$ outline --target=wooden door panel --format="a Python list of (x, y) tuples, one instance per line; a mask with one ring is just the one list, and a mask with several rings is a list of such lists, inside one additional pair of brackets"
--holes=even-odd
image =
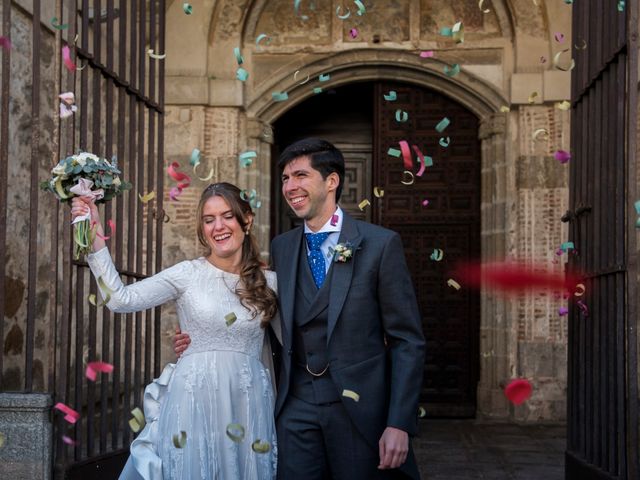
[[(425, 371), (421, 401), (430, 416), (471, 416), (475, 414), (476, 390), (478, 378), (479, 293), (462, 288), (458, 291), (447, 285), (449, 273), (457, 262), (480, 258), (480, 155), (477, 118), (461, 106), (437, 93), (401, 84), (386, 83), (377, 85), (375, 92), (374, 153), (374, 184), (386, 190), (384, 197), (376, 200), (376, 222), (401, 234), (418, 301), (427, 345)], [(403, 185), (403, 159), (387, 155), (389, 147), (398, 148), (399, 140), (406, 140), (411, 145), (416, 144), (424, 154), (432, 157), (434, 164), (411, 185)], [(442, 135), (434, 128), (445, 115), (452, 122)], [(435, 247), (444, 250), (444, 258), (440, 263), (429, 259)], [(397, 122), (395, 113), (398, 108), (410, 114), (406, 123)], [(390, 90), (397, 91), (397, 102), (386, 102), (382, 96)], [(438, 144), (441, 136), (450, 137), (450, 144), (447, 149)], [(426, 198), (430, 202), (426, 207), (422, 203)]]

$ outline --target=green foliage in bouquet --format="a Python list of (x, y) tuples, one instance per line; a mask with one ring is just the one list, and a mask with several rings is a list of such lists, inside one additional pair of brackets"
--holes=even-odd
[(68, 202), (75, 194), (69, 191), (78, 183), (79, 179), (83, 178), (93, 181), (93, 189), (103, 189), (104, 195), (102, 199), (96, 201), (96, 203), (103, 203), (112, 199), (123, 191), (131, 189), (131, 183), (121, 180), (119, 176), (122, 172), (118, 169), (116, 160), (109, 161), (87, 152), (83, 152), (70, 156), (62, 160), (51, 170), (52, 178), (40, 184), (43, 190), (54, 193), (61, 202)]

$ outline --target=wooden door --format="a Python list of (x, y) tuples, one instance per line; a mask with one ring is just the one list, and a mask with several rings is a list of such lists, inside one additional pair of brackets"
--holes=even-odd
[[(394, 83), (376, 84), (374, 95), (374, 185), (384, 189), (384, 197), (374, 199), (374, 222), (398, 232), (402, 238), (422, 316), (423, 328), (427, 343), (424, 377), (421, 400), (429, 416), (446, 416), (467, 417), (475, 415), (479, 363), (478, 359), (480, 303), (478, 293), (464, 288), (456, 290), (447, 285), (449, 271), (458, 261), (477, 260), (480, 255), (480, 153), (478, 137), (478, 118), (451, 99), (430, 90)], [(433, 158), (433, 165), (411, 185), (403, 185), (403, 160), (387, 154), (389, 147), (398, 148), (400, 139), (417, 145), (423, 153)], [(440, 135), (434, 127), (446, 116), (451, 124)], [(429, 258), (435, 247), (444, 250), (443, 261), (435, 261)], [(409, 113), (407, 122), (396, 121), (397, 109)], [(391, 90), (397, 93), (397, 101), (386, 101), (383, 96)], [(451, 137), (447, 148), (439, 145), (439, 138)], [(423, 200), (428, 200), (428, 206), (423, 206)]]

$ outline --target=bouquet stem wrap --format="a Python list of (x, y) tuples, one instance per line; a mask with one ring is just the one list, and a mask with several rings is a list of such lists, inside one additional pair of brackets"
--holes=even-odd
[[(91, 215), (89, 211), (86, 215), (77, 217), (72, 223), (74, 224), (74, 259), (77, 260), (86, 254), (90, 253), (93, 240), (93, 236), (91, 230)], [(76, 185), (69, 189), (69, 191), (80, 197), (91, 197), (96, 201), (104, 198), (104, 191), (101, 189), (92, 190), (94, 182), (86, 178), (79, 178)]]

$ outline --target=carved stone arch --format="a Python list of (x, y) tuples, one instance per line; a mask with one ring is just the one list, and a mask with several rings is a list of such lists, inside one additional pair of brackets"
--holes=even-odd
[[(463, 70), (453, 78), (447, 77), (442, 71), (446, 64), (438, 60), (422, 61), (414, 53), (383, 50), (354, 50), (324, 57), (305, 66), (305, 75), (309, 74), (312, 78), (322, 73), (331, 75), (330, 86), (335, 87), (360, 81), (375, 80), (400, 80), (435, 90), (453, 98), (481, 118), (498, 111), (507, 101), (495, 87)], [(256, 118), (267, 123), (271, 123), (294, 105), (302, 102), (314, 95), (310, 82), (300, 86), (300, 79), (294, 80), (295, 71), (293, 67), (288, 71), (283, 71), (257, 93), (255, 98), (246, 105), (248, 118)], [(288, 102), (273, 102), (271, 92), (276, 89), (286, 91), (289, 96)]]

